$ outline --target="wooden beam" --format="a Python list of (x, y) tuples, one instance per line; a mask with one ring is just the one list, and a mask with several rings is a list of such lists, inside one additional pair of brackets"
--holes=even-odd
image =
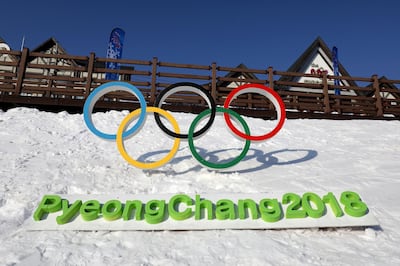
[(378, 76), (377, 75), (373, 75), (372, 77), (374, 81), (373, 82), (374, 93), (376, 100), (375, 104), (376, 106), (376, 111), (377, 111), (376, 115), (379, 116), (383, 116), (383, 108), (381, 96), (380, 92)]
[(24, 48), (22, 52), (21, 57), (19, 61), (19, 64), (17, 74), (17, 81), (15, 89), (15, 95), (20, 95), (21, 93), (24, 78), (26, 69), (27, 60), (29, 52), (29, 50), (28, 48)]
[(322, 84), (323, 82), (323, 86), (324, 104), (324, 113), (328, 114), (331, 113), (330, 103), (329, 96), (328, 85), (327, 76), (326, 72), (324, 72), (323, 77)]
[(153, 105), (156, 99), (157, 83), (156, 85), (157, 79), (157, 71), (158, 59), (157, 57), (153, 57), (152, 62), (152, 69), (151, 78), (152, 76), (151, 83), (151, 87), (149, 103), (151, 105)]
[(92, 76), (94, 67), (95, 57), (95, 53), (91, 52), (89, 57), (88, 68), (87, 72), (88, 72), (86, 83), (85, 90), (84, 98), (86, 99), (89, 95), (91, 91), (92, 79), (93, 78)]
[(214, 100), (215, 101), (216, 101), (217, 93), (217, 67), (215, 62), (213, 62), (211, 66), (212, 70), (211, 87), (211, 95)]

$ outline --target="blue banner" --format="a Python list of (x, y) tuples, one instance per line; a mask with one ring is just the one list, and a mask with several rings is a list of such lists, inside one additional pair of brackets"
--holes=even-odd
[[(333, 60), (333, 68), (334, 76), (339, 76), (339, 64), (338, 55), (338, 51), (337, 47), (334, 46), (332, 50)], [(338, 79), (334, 79), (334, 85), (339, 87), (340, 83)], [(335, 95), (340, 95), (340, 90), (339, 88), (335, 88)]]
[[(118, 28), (114, 28), (111, 33), (107, 51), (107, 58), (118, 59), (122, 58), (122, 52), (125, 33), (122, 29)], [(106, 68), (109, 69), (117, 69), (121, 68), (119, 63), (111, 62), (106, 62)], [(105, 79), (109, 80), (118, 80), (118, 74), (116, 73), (106, 73)]]

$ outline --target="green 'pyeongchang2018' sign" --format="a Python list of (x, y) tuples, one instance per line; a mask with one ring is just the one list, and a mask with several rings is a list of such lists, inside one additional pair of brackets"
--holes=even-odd
[(173, 230), (235, 229), (256, 229), (326, 227), (373, 226), (379, 225), (366, 204), (356, 192), (349, 191), (338, 193), (327, 192), (321, 195), (311, 192), (307, 192), (303, 194), (294, 193), (274, 194), (211, 194), (203, 196), (198, 194), (194, 195), (181, 194), (169, 195), (164, 194), (156, 195), (144, 195), (111, 197), (107, 195), (44, 195), (33, 215), (34, 220), (29, 227), (33, 230)]

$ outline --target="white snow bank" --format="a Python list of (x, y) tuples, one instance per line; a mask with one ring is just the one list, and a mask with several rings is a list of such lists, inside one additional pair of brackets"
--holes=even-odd
[[(192, 158), (187, 142), (182, 141), (179, 151), (171, 162), (158, 170), (140, 170), (126, 163), (117, 150), (116, 144), (98, 138), (88, 131), (80, 114), (72, 115), (65, 112), (54, 114), (26, 108), (16, 108), (0, 114), (0, 264), (11, 265), (18, 263), (29, 265), (115, 265), (119, 264), (144, 265), (305, 265), (384, 265), (400, 265), (400, 254), (398, 247), (400, 240), (400, 206), (397, 201), (400, 188), (400, 166), (399, 121), (375, 121), (287, 120), (281, 132), (275, 137), (265, 142), (253, 143), (247, 157), (232, 169), (220, 172), (212, 171), (201, 166)], [(358, 192), (381, 224), (380, 228), (353, 229), (249, 230), (129, 232), (26, 231), (22, 224), (28, 219), (32, 219), (32, 214), (43, 195), (52, 193), (63, 194), (125, 194), (198, 193), (319, 192), (353, 190)], [(158, 128), (150, 117), (141, 132), (126, 143), (132, 157), (146, 159), (152, 154), (159, 155), (170, 148), (172, 142)], [(235, 139), (226, 129), (222, 117), (217, 117), (215, 125), (196, 145), (213, 157), (237, 156), (243, 143)], [(127, 112), (94, 113), (95, 124), (114, 132)], [(273, 122), (250, 118), (245, 118), (252, 130), (262, 132), (270, 127)], [(190, 114), (173, 113), (184, 132), (194, 117)]]

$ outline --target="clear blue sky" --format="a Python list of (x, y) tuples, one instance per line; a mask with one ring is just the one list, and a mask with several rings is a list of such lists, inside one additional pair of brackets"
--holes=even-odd
[(57, 39), (69, 54), (86, 55), (93, 51), (100, 57), (105, 57), (110, 31), (115, 27), (122, 27), (126, 32), (123, 54), (123, 58), (131, 59), (150, 60), (155, 56), (164, 61), (179, 63), (208, 64), (215, 62), (224, 66), (235, 66), (242, 62), (250, 68), (264, 68), (271, 66), (278, 70), (286, 70), (317, 37), (321, 36), (329, 47), (337, 46), (339, 50), (339, 60), (352, 76), (369, 76), (373, 74), (384, 75), (393, 79), (400, 79), (400, 0), (355, 0), (319, 1), (309, 0), (297, 1), (282, 0), (270, 1), (264, 0), (221, 1), (215, 0), (121, 1), (85, 1), (81, 0), (45, 1), (8, 1), (7, 5), (2, 4), (0, 19), (1, 26), (0, 35), (13, 49), (20, 49), (22, 37), (26, 38), (25, 46), (32, 50), (50, 37)]

